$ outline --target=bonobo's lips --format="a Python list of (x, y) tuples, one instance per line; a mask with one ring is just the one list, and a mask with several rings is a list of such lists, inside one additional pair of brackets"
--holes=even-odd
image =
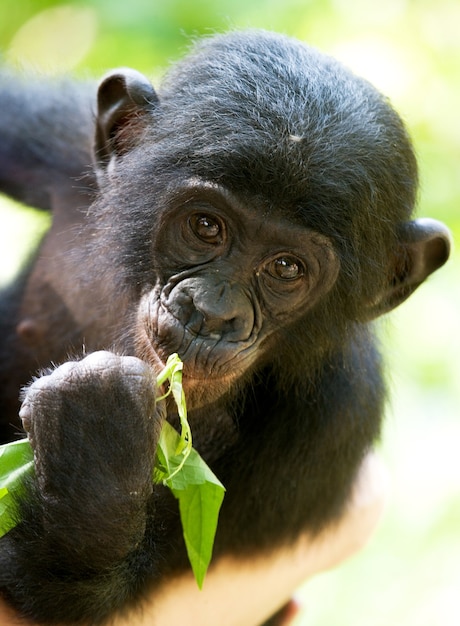
[[(246, 359), (242, 363), (240, 354), (236, 364), (224, 367), (206, 370), (204, 365), (183, 358), (183, 377), (182, 382), (189, 410), (201, 408), (214, 402), (226, 394), (238, 378), (247, 371), (251, 360)], [(137, 355), (145, 361), (151, 364), (157, 374), (163, 369), (169, 355), (174, 352), (152, 341), (146, 329), (144, 327), (138, 346)]]

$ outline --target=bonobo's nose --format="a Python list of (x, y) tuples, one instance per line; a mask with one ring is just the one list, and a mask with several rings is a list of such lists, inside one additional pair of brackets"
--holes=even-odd
[(213, 289), (209, 289), (209, 284), (195, 290), (193, 297), (193, 303), (196, 310), (202, 317), (202, 322), (199, 334), (208, 336), (219, 335), (228, 341), (240, 341), (247, 340), (251, 333), (254, 325), (254, 313), (251, 301), (240, 286), (226, 282), (222, 282)]
[(183, 325), (194, 334), (206, 337), (213, 337), (233, 342), (246, 341), (250, 336), (253, 330), (255, 321), (255, 313), (253, 303), (249, 295), (241, 285), (229, 281), (218, 276), (214, 278), (208, 275), (204, 277), (191, 277), (180, 282), (171, 292), (168, 299), (168, 308)]

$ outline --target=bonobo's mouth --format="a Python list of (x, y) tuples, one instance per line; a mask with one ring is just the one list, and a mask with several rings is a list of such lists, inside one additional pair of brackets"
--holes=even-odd
[(183, 386), (189, 408), (197, 408), (214, 402), (227, 393), (234, 384), (248, 373), (256, 358), (258, 333), (254, 331), (246, 341), (233, 342), (223, 340), (220, 335), (199, 336), (186, 328), (156, 299), (146, 298), (140, 308), (141, 314), (138, 320), (138, 328), (136, 352), (137, 356), (151, 364), (156, 372), (161, 372), (170, 354), (177, 353), (183, 362)]
[[(226, 395), (235, 383), (247, 369), (247, 365), (239, 362), (237, 368), (223, 368), (205, 371), (204, 367), (197, 367), (196, 363), (184, 360), (179, 352), (178, 353), (183, 363), (183, 375), (182, 382), (187, 404), (189, 410), (200, 408), (213, 403)], [(142, 335), (138, 340), (138, 344), (136, 352), (138, 357), (151, 365), (158, 376), (165, 366), (168, 356), (174, 352), (152, 342), (147, 329), (143, 328)], [(162, 393), (167, 392), (165, 387)]]
[[(220, 332), (201, 334), (194, 329), (183, 325), (158, 298), (146, 298), (140, 320), (141, 328), (146, 346), (146, 358), (155, 365), (163, 366), (170, 354), (177, 353), (183, 362), (184, 366), (183, 372), (184, 378), (193, 381), (226, 380), (233, 380), (248, 369), (254, 361), (256, 356), (256, 344), (259, 337), (259, 330), (256, 326), (244, 341), (227, 341)], [(138, 346), (141, 351), (143, 346)]]

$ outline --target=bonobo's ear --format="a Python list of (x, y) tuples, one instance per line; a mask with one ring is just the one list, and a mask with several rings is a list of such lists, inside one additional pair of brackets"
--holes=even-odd
[(399, 247), (390, 262), (387, 287), (379, 297), (368, 307), (369, 318), (374, 318), (396, 307), (409, 297), (420, 284), (432, 273), (441, 267), (449, 257), (452, 239), (449, 229), (442, 223), (432, 219), (424, 218), (403, 224), (400, 229), (399, 240)]
[(124, 68), (111, 71), (101, 81), (98, 92), (97, 103), (97, 112), (95, 146), (96, 165), (104, 169), (109, 163), (112, 157), (123, 153), (129, 144), (129, 136), (123, 137), (122, 131), (133, 121), (154, 108), (158, 102), (158, 97), (149, 80), (143, 74), (131, 69)]

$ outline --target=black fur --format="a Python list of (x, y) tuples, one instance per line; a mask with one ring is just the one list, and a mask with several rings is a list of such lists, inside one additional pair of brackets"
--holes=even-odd
[[(217, 36), (198, 43), (186, 59), (171, 69), (157, 95), (143, 76), (123, 70), (103, 80), (97, 100), (91, 87), (72, 83), (72, 91), (3, 74), (0, 98), (0, 186), (6, 193), (54, 213), (53, 226), (15, 298), (4, 300), (0, 360), (3, 399), (2, 434), (7, 441), (17, 420), (19, 388), (40, 368), (66, 359), (68, 352), (106, 350), (141, 358), (133, 362), (106, 354), (56, 370), (28, 389), (22, 414), (36, 452), (37, 475), (20, 504), (23, 521), (0, 541), (0, 588), (5, 598), (23, 614), (45, 624), (104, 623), (113, 613), (137, 606), (143, 597), (154, 597), (155, 583), (187, 566), (175, 502), (164, 488), (147, 483), (162, 413), (152, 414), (150, 392), (137, 381), (145, 378), (145, 362), (156, 370), (171, 350), (183, 357), (194, 443), (227, 488), (216, 537), (215, 558), (227, 553), (245, 557), (291, 543), (304, 529), (317, 532), (341, 515), (362, 458), (379, 438), (385, 394), (380, 358), (370, 320), (399, 304), (448, 257), (449, 236), (436, 222), (409, 222), (417, 194), (417, 167), (411, 144), (400, 118), (377, 90), (325, 55), (283, 36), (257, 31)], [(281, 280), (276, 271), (294, 271), (303, 268), (294, 281)], [(95, 119), (95, 153), (89, 149)], [(126, 484), (125, 466), (136, 488)], [(130, 494), (141, 493), (133, 505)]]

